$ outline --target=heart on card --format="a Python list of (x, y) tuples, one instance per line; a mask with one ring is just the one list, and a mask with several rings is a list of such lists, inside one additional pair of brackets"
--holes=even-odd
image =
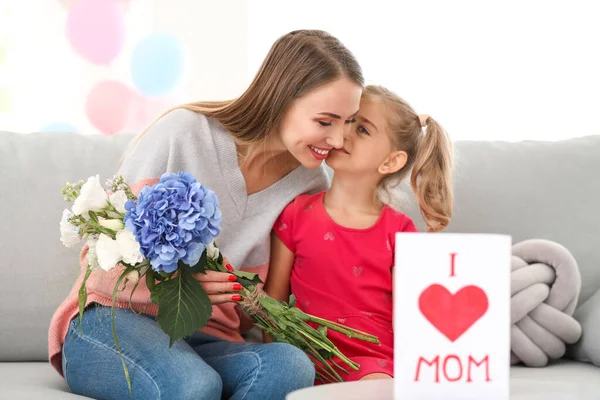
[(453, 342), (466, 332), (470, 327), (486, 313), (489, 305), (486, 293), (479, 287), (473, 285), (465, 286), (453, 295), (443, 286), (438, 284), (432, 284), (423, 291), (419, 298), (419, 308), (422, 314), (436, 329)]
[(324, 236), (324, 240), (325, 240), (328, 241), (326, 240), (332, 241), (334, 240), (334, 236), (331, 232), (327, 232)]
[(353, 275), (358, 278), (363, 272), (363, 267), (361, 266), (354, 266), (353, 269)]

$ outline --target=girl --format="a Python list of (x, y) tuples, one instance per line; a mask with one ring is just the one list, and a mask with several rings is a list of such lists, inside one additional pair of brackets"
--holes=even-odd
[[(326, 189), (328, 182), (322, 162), (329, 149), (342, 147), (343, 137), (359, 107), (363, 78), (360, 67), (353, 55), (337, 39), (322, 31), (302, 30), (286, 34), (276, 41), (248, 89), (237, 100), (188, 104), (167, 113), (139, 137), (118, 171), (131, 184), (138, 182), (138, 189), (167, 172), (187, 171), (217, 193), (223, 216), (221, 233), (216, 242), (234, 267), (258, 272), (264, 279), (269, 258), (269, 235), (274, 222), (285, 206), (297, 195)], [(245, 343), (241, 334), (249, 324), (237, 314), (235, 303), (242, 298), (235, 292), (242, 288), (231, 274), (211, 272), (198, 277), (214, 305), (211, 319), (203, 330), (184, 340), (178, 340), (169, 349), (169, 339), (153, 318), (157, 312), (145, 283), (141, 281), (132, 299), (133, 311), (129, 309), (132, 283), (118, 295), (115, 321), (120, 344), (130, 376), (134, 398), (141, 399), (282, 399), (291, 391), (311, 385), (314, 380), (314, 369), (306, 354), (290, 345)], [(66, 380), (72, 392), (93, 398), (112, 399), (129, 398), (129, 392), (110, 326), (111, 292), (121, 268), (113, 268), (108, 274), (96, 270), (87, 282), (88, 306), (83, 315), (82, 330), (77, 329), (78, 300), (77, 295), (83, 276), (76, 282), (70, 294), (54, 314), (49, 331), (49, 361)], [(87, 264), (85, 247), (80, 257), (84, 272)]]
[(393, 296), (395, 232), (417, 232), (411, 219), (388, 205), (394, 197), (392, 191), (412, 170), (410, 181), (428, 230), (434, 232), (444, 229), (449, 224), (452, 207), (452, 149), (450, 140), (440, 125), (430, 117), (417, 115), (409, 105), (390, 91), (378, 86), (369, 86), (364, 89), (354, 129), (345, 139), (343, 148), (331, 150), (326, 162), (335, 172), (330, 190), (314, 194), (302, 194), (285, 208), (273, 227), (270, 270), (264, 290), (274, 298), (287, 301), (291, 290), (297, 298), (297, 307), (308, 313), (347, 325), (379, 337), (381, 346), (350, 339), (339, 333), (330, 331), (329, 337), (347, 357), (360, 364), (360, 369), (342, 377), (346, 380), (389, 378), (393, 376)]

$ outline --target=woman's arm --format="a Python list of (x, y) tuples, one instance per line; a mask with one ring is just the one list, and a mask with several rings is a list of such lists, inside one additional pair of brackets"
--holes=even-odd
[[(267, 294), (277, 300), (288, 301), (290, 294), (290, 278), (295, 256), (293, 252), (286, 246), (273, 230), (271, 233), (271, 251), (269, 268), (267, 278), (265, 283), (264, 290)], [(271, 338), (265, 333), (263, 333), (265, 343), (272, 342)]]
[[(213, 139), (205, 116), (183, 109), (176, 109), (163, 116), (152, 124), (143, 135), (136, 138), (130, 145), (119, 168), (117, 174), (123, 176), (137, 195), (146, 184), (150, 186), (158, 181), (161, 175), (167, 172), (185, 171), (192, 173), (189, 168), (200, 160), (206, 160), (211, 159), (212, 153), (200, 153), (205, 149), (197, 144), (199, 134), (207, 137), (207, 141)], [(206, 274), (196, 274), (195, 277), (204, 288), (213, 305), (230, 302), (236, 302), (233, 296), (237, 294), (234, 289), (235, 283), (231, 274), (207, 270)], [(202, 176), (194, 176), (201, 182)]]

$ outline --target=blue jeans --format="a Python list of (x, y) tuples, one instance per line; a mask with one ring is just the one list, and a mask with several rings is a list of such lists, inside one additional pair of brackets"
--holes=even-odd
[[(305, 353), (293, 346), (281, 343), (260, 344), (231, 342), (201, 333), (195, 333), (189, 338), (177, 340), (169, 349), (169, 339), (152, 317), (136, 314), (128, 309), (115, 309), (115, 324), (119, 342), (130, 376), (134, 399), (166, 399), (183, 400), (187, 399), (208, 400), (225, 398), (250, 400), (255, 399), (283, 399), (292, 391), (313, 385), (315, 373), (312, 363)], [(77, 326), (77, 318), (72, 321), (63, 348), (63, 370), (65, 379), (73, 393), (99, 399), (130, 399), (129, 392), (120, 358), (115, 345), (111, 326), (110, 307), (94, 306), (84, 312), (82, 324), (83, 334)]]

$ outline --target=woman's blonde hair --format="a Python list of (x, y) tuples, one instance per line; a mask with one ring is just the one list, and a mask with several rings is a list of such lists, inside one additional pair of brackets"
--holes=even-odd
[(175, 108), (182, 108), (201, 113), (216, 120), (240, 143), (251, 144), (261, 142), (272, 132), (277, 131), (286, 112), (295, 100), (323, 85), (343, 77), (363, 87), (364, 80), (361, 68), (353, 54), (336, 38), (325, 31), (317, 30), (297, 30), (283, 35), (274, 43), (250, 85), (244, 93), (236, 99), (224, 101), (205, 101), (181, 105)]
[(386, 88), (374, 85), (368, 85), (363, 92), (363, 96), (366, 100), (382, 102), (386, 106), (388, 111), (387, 115), (388, 127), (394, 149), (406, 152), (407, 156), (406, 165), (396, 173), (385, 176), (379, 184), (377, 192), (380, 199), (385, 202), (390, 202), (394, 197), (394, 191), (410, 172), (410, 183), (429, 232), (436, 232), (448, 227), (452, 214), (453, 188), (452, 176), (453, 160), (453, 147), (450, 139), (442, 126), (429, 116), (423, 122), (426, 128), (424, 132), (420, 117), (407, 102)]

